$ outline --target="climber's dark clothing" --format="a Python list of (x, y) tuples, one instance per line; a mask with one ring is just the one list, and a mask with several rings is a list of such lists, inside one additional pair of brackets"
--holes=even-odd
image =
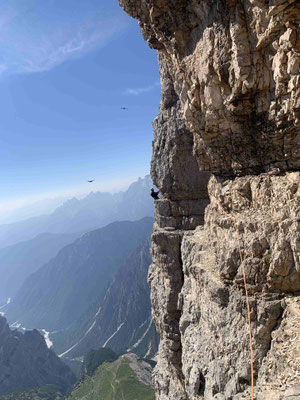
[(151, 193), (151, 195), (154, 199), (155, 200), (159, 199), (158, 195), (159, 193), (159, 191), (155, 192), (152, 188)]

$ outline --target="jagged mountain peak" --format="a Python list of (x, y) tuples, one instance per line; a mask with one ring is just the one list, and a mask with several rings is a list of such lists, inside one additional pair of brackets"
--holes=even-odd
[(107, 192), (97, 192), (91, 193), (81, 199), (73, 198), (65, 202), (49, 215), (45, 215), (18, 222), (13, 224), (0, 225), (0, 247), (5, 247), (23, 240), (28, 240), (43, 232), (58, 233), (82, 233), (99, 228), (117, 220), (138, 220), (145, 216), (153, 216), (154, 211), (153, 200), (149, 195), (150, 191), (151, 181), (148, 175), (130, 185), (126, 191), (112, 194)]

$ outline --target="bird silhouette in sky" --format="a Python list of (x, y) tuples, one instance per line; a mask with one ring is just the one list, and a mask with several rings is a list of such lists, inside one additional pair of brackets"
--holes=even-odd
[(125, 107), (121, 107), (122, 110), (127, 110), (129, 109)]
[(87, 182), (91, 183), (95, 181), (93, 180), (88, 180)]

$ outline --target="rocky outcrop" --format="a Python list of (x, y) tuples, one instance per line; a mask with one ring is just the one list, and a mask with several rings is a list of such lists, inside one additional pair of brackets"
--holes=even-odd
[(300, 342), (299, 329), (300, 278), (300, 196), (299, 181), (300, 159), (300, 89), (299, 64), (300, 40), (299, 23), (300, 13), (299, 2), (292, 0), (272, 0), (267, 2), (258, 0), (219, 0), (212, 2), (205, 0), (119, 0), (125, 11), (138, 20), (144, 37), (158, 52), (162, 89), (162, 95), (159, 114), (154, 123), (153, 155), (151, 169), (153, 180), (162, 193), (162, 199), (156, 201), (155, 226), (152, 242), (152, 264), (149, 275), (154, 320), (161, 337), (158, 362), (154, 375), (157, 399), (197, 399), (236, 400), (250, 398), (250, 360), (246, 300), (242, 272), (242, 257), (248, 287), (253, 341), (255, 396), (257, 400), (299, 399)]
[[(247, 285), (250, 298), (251, 320), (254, 351), (254, 373), (256, 384), (256, 399), (279, 399), (299, 381), (300, 350), (300, 335), (294, 330), (299, 320), (299, 297), (295, 296), (300, 288), (299, 250), (300, 236), (300, 223), (295, 212), (300, 204), (299, 173), (290, 173), (283, 176), (263, 176), (238, 178), (233, 181), (222, 181), (212, 178), (209, 184), (209, 190), (211, 202), (206, 211), (206, 224), (189, 233), (184, 232), (181, 246), (184, 282), (179, 295), (178, 305), (180, 309), (179, 329), (181, 335), (182, 353), (181, 357), (185, 392), (183, 397), (195, 399), (203, 395), (205, 399), (234, 399), (251, 398), (247, 392), (250, 383), (249, 344), (246, 307), (239, 249), (240, 244), (247, 280)], [(289, 355), (285, 354), (285, 349), (289, 351)], [(237, 229), (239, 236), (237, 241)]]
[(49, 384), (56, 385), (64, 391), (70, 388), (76, 382), (76, 378), (72, 372), (57, 356), (53, 351), (48, 348), (43, 337), (37, 330), (27, 331), (23, 334), (17, 331), (11, 331), (7, 323), (5, 318), (0, 316), (0, 394), (2, 394), (19, 389), (35, 388)]
[[(219, 0), (214, 2), (193, 0), (186, 1), (180, 0), (120, 0), (121, 4), (128, 13), (139, 20), (142, 33), (150, 45), (159, 51), (160, 65), (167, 70), (173, 84), (163, 82), (163, 105), (170, 107), (174, 101), (174, 96), (164, 96), (166, 91), (174, 90), (187, 127), (194, 135), (194, 150), (199, 167), (221, 175), (256, 173), (275, 168), (286, 170), (299, 168), (299, 101), (299, 55), (300, 41), (298, 29), (300, 7), (296, 0), (274, 0), (267, 2), (256, 0), (249, 1)], [(153, 158), (159, 163), (156, 151)], [(156, 141), (156, 147), (159, 143), (165, 147), (161, 141)]]

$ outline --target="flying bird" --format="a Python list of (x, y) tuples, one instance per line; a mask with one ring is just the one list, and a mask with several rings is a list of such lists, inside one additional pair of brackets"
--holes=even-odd
[(87, 182), (91, 183), (95, 181), (93, 180), (88, 180)]
[(121, 107), (122, 110), (127, 110), (129, 109), (125, 107)]

